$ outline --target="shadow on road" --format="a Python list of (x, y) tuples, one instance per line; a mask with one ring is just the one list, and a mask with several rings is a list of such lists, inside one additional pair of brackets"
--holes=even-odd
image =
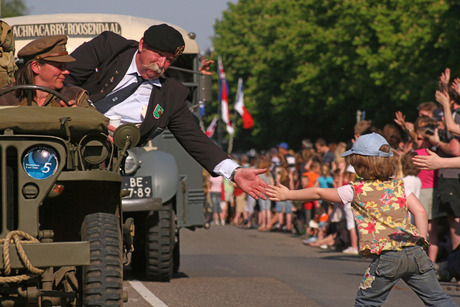
[[(136, 272), (132, 270), (131, 266), (125, 266), (123, 272), (123, 276), (125, 281), (131, 281), (135, 280), (143, 282), (148, 281), (144, 273)], [(188, 278), (190, 277), (186, 274), (182, 272), (177, 272), (179, 273), (175, 273), (172, 277), (172, 279), (183, 279)]]

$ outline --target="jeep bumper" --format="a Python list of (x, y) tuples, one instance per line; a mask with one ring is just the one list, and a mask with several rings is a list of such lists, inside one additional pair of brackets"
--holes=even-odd
[[(42, 243), (32, 243), (22, 244), (25, 253), (33, 266), (42, 268), (45, 267), (74, 266), (90, 265), (90, 244), (87, 240), (80, 242), (64, 242)], [(11, 266), (12, 269), (20, 269), (25, 267), (20, 259), (16, 248), (14, 244), (10, 244), (9, 251)], [(1, 267), (4, 268), (4, 260), (1, 256)], [(3, 251), (3, 243), (0, 247)]]
[(123, 212), (127, 212), (148, 211), (154, 211), (161, 210), (163, 207), (163, 203), (161, 198), (146, 198), (144, 199), (122, 199), (122, 206)]

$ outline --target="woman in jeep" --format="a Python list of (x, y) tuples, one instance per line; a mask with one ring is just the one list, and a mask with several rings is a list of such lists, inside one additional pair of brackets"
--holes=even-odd
[[(18, 57), (23, 60), (23, 66), (18, 73), (16, 82), (9, 86), (22, 85), (34, 85), (46, 87), (56, 91), (64, 96), (68, 101), (68, 106), (76, 106), (93, 108), (92, 104), (86, 91), (80, 87), (67, 85), (64, 84), (65, 77), (69, 72), (66, 67), (66, 63), (75, 61), (66, 50), (67, 37), (64, 35), (57, 35), (53, 36), (48, 36), (37, 39), (24, 46), (18, 53)], [(27, 90), (19, 89), (0, 97), (0, 105), (23, 105), (60, 107), (67, 106), (64, 101), (54, 95), (44, 91), (38, 90), (33, 90), (33, 100), (29, 102), (27, 98)]]

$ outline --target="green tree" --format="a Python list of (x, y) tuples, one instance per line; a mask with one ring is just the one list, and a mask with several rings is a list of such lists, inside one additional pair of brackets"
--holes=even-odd
[(395, 111), (400, 110), (407, 114), (411, 120), (415, 119), (417, 105), (421, 102), (433, 99), (440, 73), (447, 67), (460, 74), (460, 66), (456, 58), (459, 25), (458, 20), (459, 6), (452, 1), (434, 0), (384, 0), (380, 1), (366, 0), (347, 1), (343, 0), (241, 0), (236, 4), (230, 4), (221, 20), (216, 21), (213, 42), (215, 53), (222, 57), (230, 87), (234, 90), (238, 78), (242, 77), (245, 82), (245, 104), (255, 119), (255, 128), (250, 131), (237, 130), (236, 147), (246, 147), (267, 148), (283, 140), (298, 147), (302, 138), (316, 139), (321, 136), (331, 141), (347, 140), (352, 136), (357, 110), (365, 110), (368, 117), (378, 128), (393, 121)]
[(1, 13), (0, 15), (2, 18), (19, 16), (28, 14), (28, 9), (25, 4), (23, 0), (0, 0), (1, 5), (0, 7)]

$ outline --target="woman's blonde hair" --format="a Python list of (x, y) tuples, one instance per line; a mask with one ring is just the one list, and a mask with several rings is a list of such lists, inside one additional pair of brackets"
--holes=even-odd
[[(398, 166), (398, 162), (395, 156), (388, 157), (370, 156), (365, 156), (357, 154), (352, 154), (349, 158), (350, 163), (354, 168), (357, 175), (362, 178), (366, 180), (388, 180), (395, 175)], [(386, 152), (390, 152), (390, 145), (382, 145), (380, 148), (381, 151)]]

